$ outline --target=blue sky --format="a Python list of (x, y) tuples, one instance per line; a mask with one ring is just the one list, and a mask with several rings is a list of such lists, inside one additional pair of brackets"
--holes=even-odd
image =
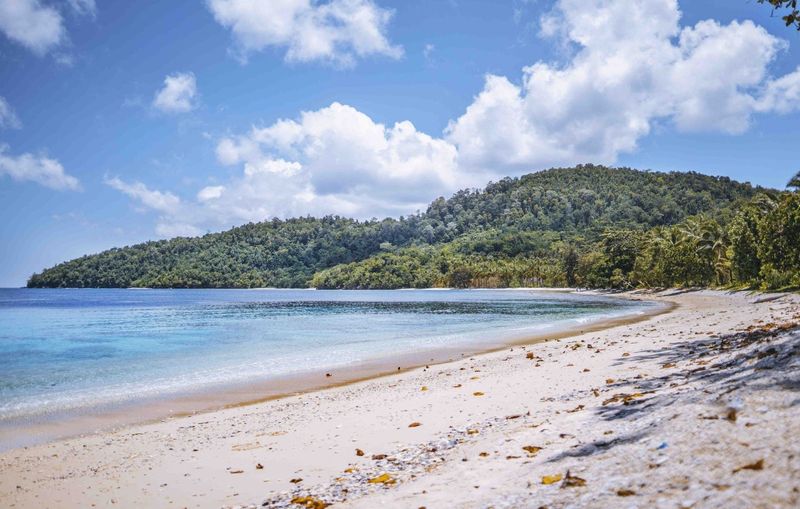
[(392, 1), (386, 0), (215, 0), (192, 2), (61, 0), (0, 0), (0, 286), (20, 286), (31, 273), (63, 260), (117, 246), (177, 235), (193, 235), (276, 216), (335, 213), (365, 218), (414, 212), (435, 197), (501, 178), (555, 166), (592, 162), (659, 170), (695, 170), (779, 188), (800, 168), (793, 148), (800, 133), (800, 36), (762, 6), (747, 0), (629, 2), (625, 0)]

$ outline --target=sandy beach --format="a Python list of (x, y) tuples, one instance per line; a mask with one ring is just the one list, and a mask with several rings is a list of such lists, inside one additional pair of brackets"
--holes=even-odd
[(275, 400), (133, 426), (0, 453), (0, 507), (325, 507), (327, 503), (340, 507), (795, 507), (800, 501), (800, 347), (800, 299), (797, 295), (675, 291), (625, 295), (675, 304), (672, 310), (647, 319), (525, 346), (520, 345), (459, 360)]

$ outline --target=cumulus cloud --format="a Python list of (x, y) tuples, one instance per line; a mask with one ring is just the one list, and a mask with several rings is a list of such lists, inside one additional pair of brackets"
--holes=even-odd
[(43, 5), (39, 0), (1, 0), (0, 5), (0, 30), (11, 40), (24, 46), (39, 56), (45, 55), (49, 51), (63, 42), (66, 37), (66, 32), (61, 14), (55, 8)]
[(521, 78), (491, 75), (461, 116), (451, 121), (440, 137), (420, 132), (407, 120), (384, 126), (353, 107), (338, 103), (219, 140), (215, 151), (220, 164), (241, 169), (228, 180), (199, 190), (193, 199), (161, 212), (158, 231), (216, 228), (269, 218), (336, 213), (361, 218), (405, 214), (424, 207), (432, 198), (491, 180), (553, 166), (589, 162), (613, 164), (620, 154), (633, 151), (657, 124), (683, 132), (714, 132), (734, 135), (746, 132), (755, 114), (789, 113), (800, 109), (800, 69), (782, 76), (772, 76), (768, 69), (787, 44), (748, 20), (724, 25), (710, 19), (683, 28), (676, 0), (652, 0), (632, 3), (626, 0), (560, 0), (541, 22), (542, 36), (569, 50), (563, 62), (536, 62), (522, 70)]
[(256, 0), (207, 0), (207, 5), (218, 23), (231, 30), (242, 58), (246, 58), (249, 53), (270, 47), (285, 48), (285, 59), (290, 62), (329, 61), (337, 65), (352, 66), (358, 58), (373, 55), (381, 55), (398, 59), (402, 54), (402, 48), (390, 43), (386, 35), (386, 28), (394, 11), (378, 6), (373, 0), (330, 0), (323, 2), (308, 0), (275, 0), (267, 2)]
[(0, 128), (5, 128), (18, 129), (22, 127), (21, 122), (14, 111), (4, 97), (0, 96)]
[(681, 14), (676, 0), (653, 0), (633, 3), (625, 0), (560, 0), (542, 20), (542, 36), (555, 38), (573, 48), (572, 58), (565, 63), (538, 62), (524, 69), (519, 85), (504, 76), (487, 75), (484, 88), (462, 116), (449, 124), (444, 137), (459, 149), (459, 166), (466, 171), (497, 167), (506, 172), (586, 161), (613, 163), (620, 153), (633, 151), (657, 122), (670, 123), (680, 131), (740, 134), (748, 129), (753, 113), (790, 112), (800, 108), (798, 71), (776, 79), (769, 76), (768, 66), (786, 44), (749, 20), (722, 25), (710, 19), (682, 29), (679, 23)]
[(8, 146), (0, 144), (0, 176), (5, 175), (17, 181), (31, 181), (55, 190), (80, 190), (80, 184), (78, 179), (66, 173), (63, 167), (57, 160), (49, 158), (43, 155), (37, 155), (26, 153), (16, 156), (8, 154)]
[(196, 78), (192, 72), (185, 73), (176, 73), (168, 75), (164, 80), (164, 86), (155, 95), (152, 103), (155, 108), (163, 112), (170, 113), (184, 113), (190, 111), (195, 108), (195, 101), (197, 94)]

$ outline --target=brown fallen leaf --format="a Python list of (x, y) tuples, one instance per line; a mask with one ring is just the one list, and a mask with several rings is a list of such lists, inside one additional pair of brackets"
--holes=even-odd
[(511, 455), (507, 455), (505, 459), (509, 460), (518, 459), (521, 457), (519, 456)]
[(521, 417), (523, 415), (519, 414), (512, 414), (514, 415), (509, 415), (505, 417), (505, 419), (510, 420), (517, 419)]
[(421, 389), (421, 391), (428, 391), (428, 387), (426, 386), (422, 386)]
[(665, 369), (677, 367), (675, 363), (666, 363), (662, 365), (662, 369)]
[(297, 484), (301, 482), (302, 482), (303, 479), (301, 478), (292, 478), (294, 479), (290, 479), (290, 483)]
[(561, 486), (562, 488), (573, 487), (582, 487), (586, 485), (586, 480), (582, 478), (576, 476), (572, 476), (568, 470), (564, 479)]
[(538, 452), (542, 450), (542, 448), (541, 447), (528, 445), (529, 446), (523, 446), (522, 449), (526, 451), (529, 455), (533, 456), (537, 454)]
[(229, 473), (232, 474), (239, 474), (244, 473), (244, 471), (240, 469), (236, 469), (238, 470), (230, 470)]
[(624, 497), (632, 496), (636, 494), (633, 490), (623, 488), (616, 491), (617, 496)]
[(474, 376), (469, 379), (471, 380), (477, 380), (481, 377), (478, 376)]
[(362, 456), (365, 454), (363, 450), (356, 448), (355, 452), (357, 456), (361, 457)]
[(411, 423), (407, 426), (410, 428), (413, 428), (421, 426), (421, 423), (416, 421)]
[(580, 404), (582, 405), (579, 405), (573, 409), (572, 410), (568, 410), (565, 412), (570, 413), (574, 413), (579, 411), (583, 409), (584, 407), (584, 405)]
[(255, 467), (258, 470), (262, 470), (264, 468), (262, 464), (258, 463), (257, 463)]
[(370, 458), (373, 460), (381, 460), (386, 458), (388, 456), (385, 454), (375, 454)]
[(473, 393), (473, 396), (482, 396), (485, 394), (482, 392), (478, 391)]
[(488, 457), (489, 455), (489, 453), (487, 452), (480, 452), (479, 455), (481, 457)]
[(367, 483), (376, 484), (392, 485), (396, 483), (396, 480), (389, 475), (388, 472), (374, 478), (369, 479)]
[(630, 356), (630, 353), (626, 352), (625, 351), (622, 355), (622, 357), (626, 357)]
[(612, 384), (616, 381), (612, 378), (609, 378), (605, 380), (606, 384)]
[(474, 435), (479, 433), (479, 430), (475, 429), (468, 429), (467, 432), (468, 435)]
[(541, 478), (541, 483), (544, 485), (550, 485), (558, 482), (562, 480), (563, 476), (562, 474), (558, 473), (559, 474), (550, 475), (546, 475)]
[(749, 470), (758, 471), (763, 470), (764, 466), (764, 459), (759, 459), (758, 461), (736, 468), (731, 472), (736, 473), (743, 470)]
[(726, 419), (731, 422), (735, 423), (737, 419), (737, 410), (734, 408), (729, 408), (726, 414)]
[(458, 388), (462, 387), (462, 384), (457, 384), (452, 387), (454, 388)]
[(308, 496), (304, 496), (291, 499), (291, 503), (299, 505), (304, 507), (308, 509), (323, 509), (329, 506), (330, 504), (318, 499)]

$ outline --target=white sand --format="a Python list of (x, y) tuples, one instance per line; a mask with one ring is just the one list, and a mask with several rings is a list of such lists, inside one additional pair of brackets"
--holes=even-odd
[[(142, 425), (7, 452), (0, 455), (0, 507), (213, 507), (255, 504), (295, 489), (286, 499), (310, 491), (317, 498), (347, 498), (342, 507), (618, 507), (794, 507), (800, 496), (800, 332), (761, 336), (758, 342), (743, 341), (744, 334), (721, 350), (711, 345), (685, 346), (752, 326), (800, 320), (800, 297), (790, 294), (768, 301), (765, 296), (702, 291), (645, 297), (676, 302), (679, 308), (646, 321), (523, 348), (517, 347), (447, 364), (264, 403)], [(585, 486), (542, 485), (542, 476), (567, 472), (586, 481)], [(364, 483), (387, 470), (394, 484)], [(732, 470), (762, 460), (762, 470)], [(532, 456), (521, 448), (531, 445), (543, 448)], [(725, 419), (735, 407), (736, 422)], [(387, 454), (386, 459), (372, 460), (374, 454)], [(621, 498), (619, 489), (635, 493)]]

